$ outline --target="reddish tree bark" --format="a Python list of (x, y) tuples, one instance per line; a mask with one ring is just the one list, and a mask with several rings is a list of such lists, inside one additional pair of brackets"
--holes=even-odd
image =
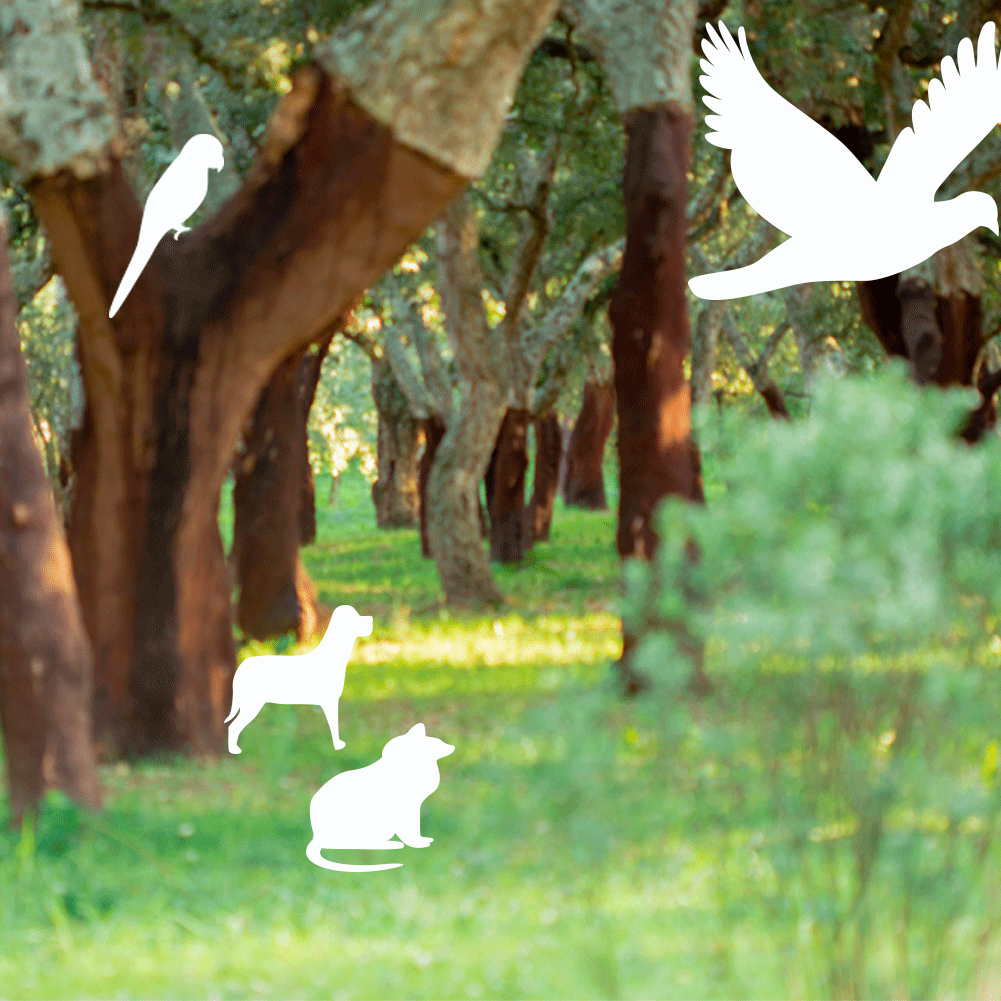
[[(389, 130), (362, 111), (315, 64), (298, 71), (294, 87), (273, 115), (263, 150), (237, 194), (211, 221), (177, 241), (163, 240), (116, 319), (109, 324), (106, 309), (135, 245), (142, 213), (119, 165), (87, 182), (61, 175), (33, 185), (35, 204), (52, 240), (54, 256), (81, 316), (81, 350), (88, 389), (89, 429), (79, 461), (80, 485), (74, 519), (74, 560), (99, 656), (104, 732), (118, 748), (140, 753), (165, 748), (222, 752), (234, 662), (227, 568), (216, 519), (219, 491), (243, 425), (268, 377), (282, 359), (309, 342), (383, 272), (464, 186), (462, 177), (396, 142)], [(331, 281), (302, 283), (302, 274), (329, 274)]]
[(378, 416), (378, 478), (372, 486), (372, 497), (376, 512), (377, 525), (381, 528), (414, 527), (419, 521), (420, 492), (418, 476), (421, 430), (421, 421), (414, 417), (407, 398), (397, 382), (388, 359), (383, 356), (372, 359), (372, 392)]
[(418, 12), (401, 0), (390, 0), (356, 15), (316, 49), (318, 61), (301, 67), (270, 117), (257, 157), (238, 190), (212, 218), (177, 240), (162, 240), (112, 324), (107, 309), (136, 245), (143, 212), (120, 166), (124, 143), (91, 75), (73, 6), (27, 5), (15, 25), (1, 24), (11, 100), (0, 107), (0, 145), (27, 185), (78, 314), (80, 347), (90, 417), (80, 448), (85, 470), (73, 517), (74, 553), (86, 615), (99, 659), (102, 733), (117, 749), (137, 753), (161, 750), (223, 751), (235, 658), (227, 567), (217, 524), (219, 493), (240, 435), (262, 389), (282, 359), (308, 344), (380, 276), (473, 178), (483, 175), (525, 61), (551, 17), (556, 1), (501, 0), (469, 18), (461, 0), (439, 0)]
[[(692, 117), (674, 105), (663, 104), (630, 112), (626, 125), (628, 138), (623, 183), (627, 233), (623, 268), (608, 310), (613, 332), (620, 488), (617, 546), (620, 557), (653, 558), (658, 541), (652, 518), (657, 504), (668, 493), (701, 502), (703, 498), (690, 430), (690, 393), (683, 366), (690, 339), (686, 299), (687, 173), (689, 167)], [(625, 690), (633, 694), (647, 683), (629, 661), (636, 639), (625, 633), (619, 673)], [(701, 648), (683, 640), (694, 663), (694, 685), (704, 690), (709, 683), (704, 674)]]
[(562, 445), (563, 433), (557, 413), (553, 410), (533, 422), (536, 446), (532, 496), (530, 504), (528, 522), (531, 528), (531, 542), (549, 540), (555, 500), (558, 489), (559, 472), (562, 455)]
[(424, 448), (419, 461), (418, 477), (419, 489), (419, 514), (421, 550), (423, 558), (430, 558), (430, 553), (427, 529), (427, 515), (426, 492), (436, 452), (447, 430), (446, 423), (436, 414), (423, 421)]
[[(979, 294), (973, 294), (982, 282), (965, 277), (961, 250), (958, 246), (940, 251), (936, 258), (945, 277), (942, 288), (934, 290), (926, 283), (904, 280), (897, 274), (873, 281), (856, 283), (862, 317), (889, 355), (908, 359), (913, 364), (915, 381), (943, 386), (955, 385), (974, 386), (981, 392), (981, 403), (972, 413), (959, 434), (972, 444), (995, 426), (998, 418), (995, 396), (997, 389), (995, 377), (984, 366), (979, 373), (975, 373), (977, 359), (984, 340), (982, 299)], [(862, 163), (872, 152), (871, 135), (861, 128), (855, 134), (838, 136)]]
[(932, 382), (939, 386), (971, 385), (974, 367), (982, 342), (982, 307), (979, 299), (963, 292), (948, 297), (938, 296), (930, 289), (909, 282), (898, 290), (900, 275), (893, 275), (876, 281), (856, 283), (862, 316), (889, 355), (910, 359), (915, 367), (915, 378), (922, 383)]
[(490, 552), (492, 561), (506, 563), (519, 562), (531, 542), (526, 542), (525, 475), (529, 464), (528, 451), (528, 434), (530, 415), (526, 409), (507, 408), (497, 438), (492, 466), (492, 487), (488, 495), (490, 523)]
[(615, 422), (615, 389), (612, 383), (605, 384), (588, 381), (584, 387), (581, 408), (570, 435), (563, 493), (564, 502), (567, 506), (593, 510), (607, 510), (607, 501), (605, 493), (603, 465), (605, 446)]
[(308, 451), (308, 421), (321, 369), (335, 331), (330, 329), (318, 343), (318, 350), (302, 349), (284, 359), (261, 394), (234, 468), (234, 533), (231, 557), (239, 588), (236, 621), (245, 634), (259, 640), (295, 631), (300, 641), (308, 638), (316, 628), (317, 614), (313, 599), (314, 591), (298, 552), (315, 538), (315, 493)]
[(19, 827), (25, 812), (34, 812), (47, 787), (57, 787), (85, 806), (97, 808), (101, 803), (91, 735), (92, 662), (61, 522), (32, 430), (26, 368), (16, 327), (16, 302), (11, 281), (5, 220), (0, 214), (0, 727), (3, 736), (9, 805), (15, 827)]

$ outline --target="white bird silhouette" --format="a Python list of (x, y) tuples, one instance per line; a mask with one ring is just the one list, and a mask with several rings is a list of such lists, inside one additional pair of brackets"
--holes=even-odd
[(904, 271), (984, 225), (998, 235), (998, 208), (992, 196), (975, 190), (939, 203), (933, 195), (959, 162), (989, 134), (1001, 117), (1001, 80), (994, 48), (994, 22), (988, 21), (980, 32), (976, 62), (969, 37), (959, 43), (956, 63), (948, 56), (941, 60), (941, 78), (930, 81), (927, 101), (914, 102), (911, 125), (899, 133), (877, 181), (837, 138), (775, 92), (762, 78), (749, 53), (743, 27), (739, 28), (739, 49), (722, 21), (719, 35), (707, 24), (711, 42), (703, 39), (702, 85), (713, 95), (702, 98), (715, 115), (706, 116), (709, 143), (732, 150), (731, 169), (735, 183), (753, 210), (791, 237), (748, 267), (698, 276), (689, 281), (690, 290), (703, 299), (732, 299), (812, 281), (873, 280)]
[(169, 164), (148, 195), (144, 209), (137, 246), (119, 286), (109, 311), (109, 317), (114, 317), (136, 282), (165, 233), (174, 229), (174, 239), (190, 228), (183, 224), (199, 207), (206, 197), (208, 186), (208, 168), (220, 170), (224, 167), (223, 146), (215, 136), (202, 133), (189, 139), (174, 161)]

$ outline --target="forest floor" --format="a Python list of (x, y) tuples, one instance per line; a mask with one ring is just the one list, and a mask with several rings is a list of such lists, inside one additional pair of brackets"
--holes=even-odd
[[(342, 477), (334, 507), (318, 488), (318, 541), (304, 557), (326, 605), (348, 603), (376, 618), (373, 635), (357, 641), (340, 706), (341, 751), (334, 750), (324, 717), (313, 707), (268, 705), (241, 737), (242, 755), (216, 761), (167, 760), (102, 768), (107, 809), (91, 818), (53, 796), (35, 832), (17, 838), (0, 823), (0, 998), (738, 998), (830, 996), (833, 965), (795, 897), (794, 883), (759, 850), (783, 825), (756, 795), (754, 740), (743, 772), (719, 764), (730, 751), (700, 742), (700, 720), (712, 712), (747, 731), (777, 724), (776, 693), (753, 677), (729, 686), (714, 701), (683, 706), (658, 704), (656, 697), (625, 705), (609, 682), (620, 639), (615, 603), (621, 575), (614, 550), (614, 514), (557, 509), (551, 541), (536, 546), (522, 568), (494, 569), (509, 606), (492, 615), (458, 615), (441, 608), (434, 565), (421, 559), (417, 531), (377, 531), (367, 485), (353, 469)], [(364, 874), (323, 871), (306, 860), (310, 797), (334, 773), (375, 761), (387, 741), (418, 722), (457, 749), (440, 761), (441, 785), (424, 803), (421, 832), (435, 839), (430, 848), (378, 853), (338, 853), (342, 861), (402, 861), (403, 868)], [(240, 656), (265, 651), (253, 643)]]

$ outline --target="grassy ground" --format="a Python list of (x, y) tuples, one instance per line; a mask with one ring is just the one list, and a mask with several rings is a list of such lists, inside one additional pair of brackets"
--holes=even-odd
[[(348, 603), (376, 618), (373, 636), (357, 642), (340, 707), (345, 750), (336, 753), (319, 709), (268, 705), (240, 739), (244, 754), (219, 761), (163, 761), (103, 769), (108, 809), (94, 819), (55, 799), (33, 837), (0, 836), (0, 998), (225, 998), (694, 998), (823, 996), (828, 992), (809, 926), (785, 895), (795, 893), (759, 847), (783, 825), (748, 788), (719, 765), (728, 751), (700, 742), (700, 721), (708, 710), (745, 729), (753, 758), (755, 727), (778, 724), (781, 699), (750, 681), (680, 722), (676, 705), (621, 704), (607, 683), (618, 646), (613, 514), (557, 510), (552, 541), (538, 546), (524, 568), (496, 572), (510, 605), (499, 615), (457, 617), (440, 608), (434, 566), (421, 560), (416, 531), (376, 531), (366, 484), (353, 472), (343, 476), (337, 506), (318, 510), (318, 541), (305, 557), (326, 604)], [(436, 839), (429, 849), (384, 853), (405, 867), (367, 875), (316, 869), (306, 858), (309, 798), (333, 773), (374, 761), (386, 741), (418, 722), (457, 748), (441, 763), (442, 784), (423, 806), (423, 833)]]

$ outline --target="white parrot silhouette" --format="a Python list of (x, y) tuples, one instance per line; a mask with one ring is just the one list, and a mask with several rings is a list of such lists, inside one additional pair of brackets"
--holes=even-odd
[(199, 207), (206, 197), (208, 186), (208, 169), (222, 170), (224, 163), (223, 146), (215, 136), (203, 133), (192, 137), (160, 177), (147, 197), (136, 249), (121, 281), (109, 311), (109, 317), (114, 317), (127, 297), (165, 233), (174, 229), (174, 239), (190, 228), (183, 224)]
[(948, 56), (941, 60), (941, 78), (930, 81), (926, 103), (919, 99), (912, 108), (912, 126), (901, 130), (876, 181), (838, 139), (774, 91), (759, 74), (748, 50), (744, 29), (739, 28), (739, 47), (721, 21), (719, 34), (708, 24), (700, 82), (711, 95), (702, 99), (715, 114), (706, 117), (708, 142), (731, 151), (732, 177), (751, 208), (791, 237), (749, 267), (696, 276), (688, 282), (693, 293), (704, 299), (736, 298), (812, 281), (873, 280), (904, 271), (984, 225), (998, 235), (998, 207), (986, 192), (970, 191), (944, 201), (934, 201), (936, 191), (955, 168), (1001, 121), (1001, 78), (994, 48), (995, 23), (987, 20), (980, 33), (976, 60), (969, 37), (958, 43), (957, 64)]

